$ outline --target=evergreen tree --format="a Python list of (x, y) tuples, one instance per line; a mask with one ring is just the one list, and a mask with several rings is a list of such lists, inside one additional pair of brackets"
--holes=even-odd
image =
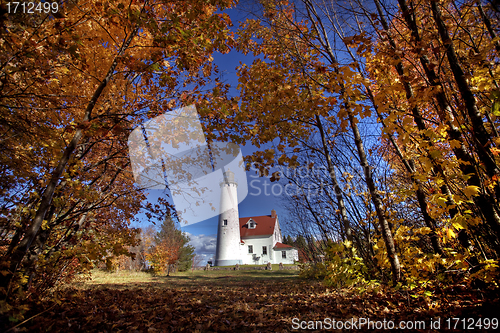
[(174, 219), (169, 215), (167, 215), (155, 237), (155, 247), (153, 245), (151, 258), (155, 258), (153, 265), (160, 266), (154, 269), (161, 271), (166, 270), (168, 276), (172, 268), (173, 269), (177, 268), (180, 271), (188, 270), (192, 264), (192, 259), (194, 255), (194, 247), (188, 244), (190, 238), (184, 233), (176, 227)]
[(193, 262), (194, 252), (195, 248), (191, 245), (187, 245), (190, 240), (189, 236), (188, 236), (184, 233), (182, 233), (183, 244), (181, 248), (180, 249), (179, 261), (177, 267), (179, 271), (185, 271), (189, 270), (192, 266)]
[(295, 247), (302, 250), (306, 250), (307, 248), (307, 242), (303, 235), (299, 235), (296, 239), (294, 243)]

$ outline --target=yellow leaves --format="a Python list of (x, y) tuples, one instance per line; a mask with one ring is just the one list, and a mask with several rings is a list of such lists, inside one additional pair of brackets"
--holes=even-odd
[(405, 127), (409, 126), (413, 126), (413, 118), (411, 117), (405, 117), (403, 120), (403, 126)]
[(430, 233), (431, 233), (432, 230), (428, 227), (421, 227), (423, 228), (419, 228), (413, 231), (417, 234), (426, 235)]
[(339, 112), (338, 110), (337, 116), (338, 118), (343, 120), (344, 119), (347, 117), (347, 113), (345, 109), (346, 108), (340, 108)]
[(53, 89), (57, 88), (60, 82), (60, 80), (56, 78), (53, 78), (49, 79), (48, 83), (49, 87), (53, 88)]
[(499, 272), (499, 268), (500, 260), (490, 259), (488, 260), (484, 260), (481, 264), (481, 269), (477, 272), (471, 275), (470, 280), (478, 279), (488, 283), (492, 283), (498, 289), (498, 283), (500, 276)]
[(460, 148), (461, 146), (461, 142), (457, 140), (449, 140), (448, 142), (450, 146), (451, 150), (452, 149)]
[(49, 227), (48, 222), (47, 220), (43, 220), (41, 228), (43, 229), (41, 230), (47, 230)]
[(500, 152), (500, 149), (499, 149), (495, 147), (491, 147), (490, 150), (491, 151), (493, 155), (498, 156), (499, 156)]
[(65, 66), (61, 66), (56, 69), (56, 73), (60, 75), (62, 74), (63, 75), (71, 74), (71, 71), (66, 67)]
[(490, 91), (493, 87), (493, 80), (491, 80), (491, 76), (489, 74), (489, 68), (486, 66), (482, 68), (477, 68), (474, 72), (474, 76), (471, 81), (471, 85), (473, 90), (477, 92)]
[(452, 228), (449, 228), (445, 229), (445, 235), (448, 240), (451, 239), (453, 239), (457, 237), (457, 236), (453, 229)]
[(436, 149), (430, 149), (428, 152), (429, 156), (435, 160), (439, 159), (441, 156), (441, 151), (440, 151)]
[(426, 173), (430, 172), (433, 168), (433, 164), (431, 160), (428, 158), (424, 156), (421, 156), (419, 159), (419, 161), (425, 173)]
[(467, 221), (465, 217), (459, 214), (457, 214), (451, 221), (451, 223), (454, 228), (458, 230), (465, 229), (465, 228), (467, 225)]
[(470, 197), (475, 196), (479, 194), (480, 190), (481, 189), (477, 186), (470, 185), (472, 186), (467, 186), (467, 187), (463, 189), (463, 193), (465, 194), (467, 198), (472, 198)]
[(343, 66), (341, 70), (343, 74), (343, 79), (346, 81), (350, 80), (348, 79), (350, 78), (356, 74), (358, 73), (353, 72), (349, 66)]

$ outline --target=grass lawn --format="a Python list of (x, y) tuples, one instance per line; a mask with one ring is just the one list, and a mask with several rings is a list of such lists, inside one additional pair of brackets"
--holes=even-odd
[[(92, 280), (74, 284), (56, 291), (53, 297), (33, 306), (27, 317), (38, 315), (22, 326), (28, 332), (207, 332), (297, 332), (298, 323), (304, 321), (303, 327), (314, 327), (306, 332), (322, 332), (317, 322), (328, 323), (328, 319), (339, 321), (351, 321), (366, 318), (372, 321), (392, 320), (397, 325), (402, 321), (425, 321), (425, 329), (411, 331), (430, 332), (430, 319), (441, 318), (441, 323), (448, 318), (498, 318), (499, 294), (450, 288), (443, 290), (437, 290), (429, 297), (413, 295), (388, 289), (362, 295), (357, 294), (351, 290), (335, 290), (315, 281), (305, 281), (298, 278), (298, 271), (285, 271), (242, 270), (238, 271), (190, 271), (169, 276), (155, 276), (141, 272), (126, 272), (108, 273), (94, 270)], [(362, 326), (358, 331), (367, 331)]]
[(173, 273), (169, 276), (164, 275), (156, 276), (146, 272), (122, 271), (112, 273), (98, 270), (93, 271), (91, 280), (76, 284), (75, 286), (81, 288), (93, 288), (97, 287), (116, 288), (125, 289), (123, 288), (146, 287), (167, 288), (188, 287), (209, 286), (218, 287), (216, 286), (241, 285), (265, 282), (285, 282), (296, 283), (298, 280), (298, 270), (283, 270), (281, 271), (272, 269), (272, 271), (260, 270), (239, 270), (241, 271), (213, 270), (208, 271), (200, 270)]
[[(262, 267), (264, 268), (268, 265), (250, 265), (246, 264), (244, 265), (240, 265), (240, 267)], [(272, 264), (272, 270), (279, 270), (279, 264)], [(297, 266), (300, 264), (298, 263), (296, 264), (283, 264), (283, 266), (288, 267)], [(233, 268), (236, 266), (232, 265), (230, 266), (218, 266), (221, 267), (229, 267)]]

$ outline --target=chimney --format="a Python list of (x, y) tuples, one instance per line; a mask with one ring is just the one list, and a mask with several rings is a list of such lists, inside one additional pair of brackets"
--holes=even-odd
[(271, 212), (271, 216), (272, 218), (276, 218), (277, 216), (277, 214), (275, 210), (273, 209)]

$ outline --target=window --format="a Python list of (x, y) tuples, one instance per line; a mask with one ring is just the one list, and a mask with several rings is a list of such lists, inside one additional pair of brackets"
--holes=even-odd
[(224, 219), (223, 222), (223, 226), (227, 226), (227, 219)]
[(267, 255), (267, 246), (263, 246), (262, 249), (262, 255)]
[(251, 254), (253, 253), (253, 245), (248, 245), (248, 253)]
[(282, 258), (285, 259), (286, 259), (286, 251), (282, 251)]

